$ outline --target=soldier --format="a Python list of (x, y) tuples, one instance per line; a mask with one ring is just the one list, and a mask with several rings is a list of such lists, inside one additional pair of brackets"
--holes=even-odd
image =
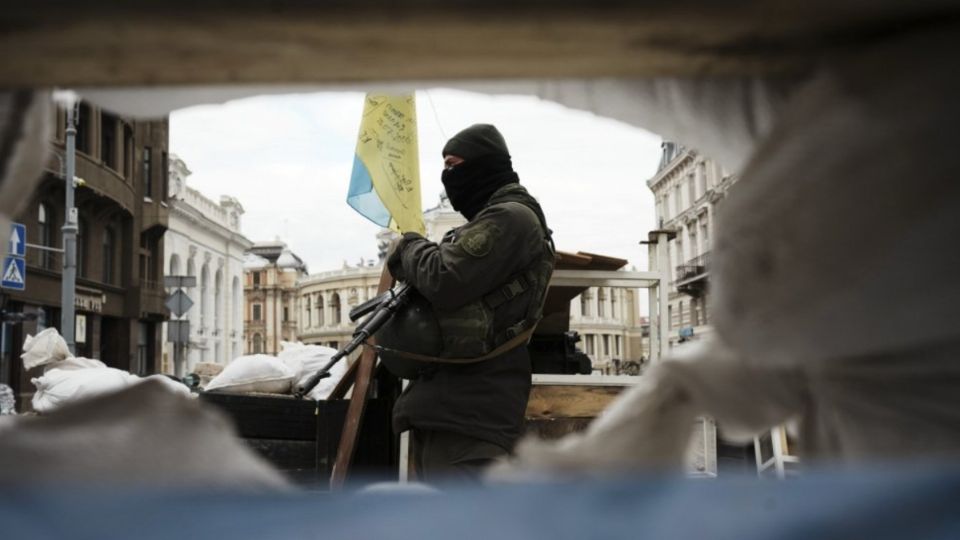
[(442, 148), (445, 168), (441, 177), (452, 207), (467, 217), (468, 223), (447, 233), (438, 245), (415, 233), (406, 233), (386, 261), (390, 272), (398, 280), (408, 283), (429, 303), (439, 331), (440, 362), (425, 364), (395, 404), (393, 421), (396, 432), (411, 430), (415, 465), (421, 480), (432, 481), (440, 478), (477, 479), (484, 466), (497, 458), (508, 455), (524, 430), (524, 418), (531, 385), (531, 365), (526, 345), (540, 316), (556, 253), (540, 206), (520, 183), (501, 133), (492, 125), (476, 124), (458, 133)]

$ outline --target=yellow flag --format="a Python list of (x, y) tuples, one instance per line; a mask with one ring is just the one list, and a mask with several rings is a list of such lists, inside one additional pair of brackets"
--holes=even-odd
[(376, 224), (401, 232), (412, 232), (425, 233), (422, 212), (420, 185), (416, 112), (414, 94), (394, 95), (379, 93), (368, 93), (365, 98), (365, 105), (361, 121), (349, 191), (347, 201), (349, 205)]

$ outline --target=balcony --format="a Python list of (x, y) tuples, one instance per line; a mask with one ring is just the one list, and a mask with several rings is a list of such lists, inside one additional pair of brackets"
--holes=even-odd
[(677, 278), (674, 284), (679, 292), (697, 298), (702, 297), (706, 292), (710, 252), (706, 252), (682, 265), (676, 267), (676, 274)]
[(168, 311), (165, 305), (166, 295), (162, 282), (146, 279), (140, 279), (140, 313), (160, 316), (166, 319), (168, 316)]

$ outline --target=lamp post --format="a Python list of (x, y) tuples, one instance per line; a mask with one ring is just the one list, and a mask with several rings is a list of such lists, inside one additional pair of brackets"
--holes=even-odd
[(76, 238), (78, 230), (77, 210), (74, 203), (74, 193), (76, 128), (75, 124), (79, 109), (79, 101), (66, 105), (65, 152), (65, 183), (66, 197), (64, 217), (64, 224), (62, 228), (63, 248), (63, 259), (61, 301), (61, 333), (67, 344), (71, 353), (75, 354), (75, 298), (76, 276)]

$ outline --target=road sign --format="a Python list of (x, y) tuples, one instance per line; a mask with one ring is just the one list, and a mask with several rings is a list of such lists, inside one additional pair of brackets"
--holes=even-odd
[(2, 281), (0, 281), (0, 285), (4, 288), (21, 291), (25, 289), (25, 280), (26, 272), (24, 259), (18, 257), (9, 256), (5, 257), (2, 269)]
[(8, 238), (8, 254), (15, 257), (24, 257), (26, 248), (26, 230), (24, 225), (19, 223), (12, 223), (10, 235)]
[(188, 288), (196, 286), (196, 276), (164, 276), (164, 287), (169, 288)]
[(168, 334), (167, 338), (169, 342), (176, 343), (189, 343), (189, 320), (171, 320), (167, 322), (168, 326)]
[(165, 303), (166, 306), (175, 317), (180, 317), (192, 307), (193, 302), (182, 289), (178, 289), (168, 297)]

